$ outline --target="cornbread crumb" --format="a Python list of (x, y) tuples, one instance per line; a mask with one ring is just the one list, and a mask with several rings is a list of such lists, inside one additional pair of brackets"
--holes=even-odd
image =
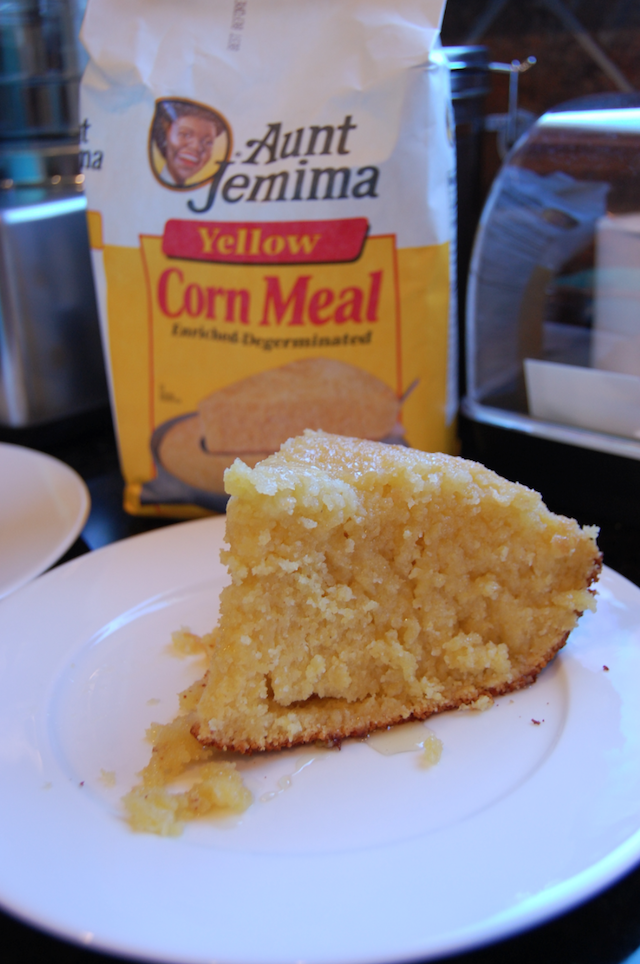
[(233, 763), (210, 762), (199, 769), (199, 777), (188, 791), (172, 793), (161, 787), (142, 784), (135, 787), (123, 799), (130, 825), (135, 831), (150, 832), (165, 836), (179, 836), (185, 822), (215, 813), (228, 812), (243, 812), (250, 804), (252, 799)]
[(114, 771), (108, 771), (101, 769), (99, 778), (101, 783), (106, 787), (114, 787), (116, 784), (116, 775)]
[(221, 553), (233, 581), (221, 594), (219, 624), (209, 640), (209, 675), (195, 708), (193, 730), (201, 744), (244, 752), (280, 748), (317, 740), (334, 743), (409, 719), (419, 719), (463, 705), (485, 706), (494, 696), (529, 685), (563, 645), (583, 610), (596, 608), (590, 586), (602, 567), (594, 529), (548, 512), (538, 494), (469, 461), (396, 446), (306, 431), (252, 469), (237, 460), (226, 473), (228, 551)]
[(472, 703), (462, 705), (457, 709), (460, 711), (470, 711), (483, 712), (493, 707), (494, 703), (493, 697), (489, 695), (485, 695), (480, 697)]
[(441, 740), (432, 732), (428, 731), (424, 741), (424, 748), (419, 760), (419, 764), (422, 769), (427, 769), (438, 763), (442, 755), (443, 745)]
[(123, 799), (129, 824), (134, 831), (153, 833), (164, 836), (177, 836), (181, 834), (183, 827), (182, 822), (178, 820), (177, 815), (178, 802), (176, 796), (158, 788), (147, 788), (138, 784)]
[[(128, 821), (134, 831), (154, 833), (165, 836), (179, 836), (186, 821), (217, 813), (242, 812), (252, 803), (252, 795), (245, 787), (234, 763), (214, 760), (215, 751), (202, 746), (191, 734), (194, 719), (190, 709), (202, 690), (202, 682), (198, 681), (180, 695), (182, 714), (168, 724), (154, 724), (147, 730), (146, 737), (153, 747), (150, 761), (140, 774), (141, 780), (123, 799)], [(172, 792), (166, 788), (185, 774), (195, 776), (194, 782), (187, 791)], [(180, 636), (192, 636), (181, 631)]]
[(186, 715), (180, 716), (168, 724), (153, 724), (147, 731), (146, 738), (154, 745), (150, 761), (140, 774), (145, 787), (163, 787), (179, 777), (191, 763), (203, 762), (209, 758), (207, 751), (190, 733), (191, 718)]
[(206, 652), (206, 648), (201, 637), (194, 634), (184, 627), (177, 631), (172, 633), (172, 641), (168, 648), (171, 655), (182, 658), (191, 655), (202, 655)]

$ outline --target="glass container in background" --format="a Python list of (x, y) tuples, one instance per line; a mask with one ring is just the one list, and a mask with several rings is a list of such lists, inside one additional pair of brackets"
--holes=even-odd
[(580, 98), (545, 113), (511, 151), (494, 184), (482, 216), (472, 258), (467, 301), (467, 393), (462, 410), (471, 420), (593, 450), (640, 459), (640, 94), (611, 93)]

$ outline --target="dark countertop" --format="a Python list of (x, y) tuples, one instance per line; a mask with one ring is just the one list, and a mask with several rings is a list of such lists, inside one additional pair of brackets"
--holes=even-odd
[[(463, 421), (461, 425), (462, 454), (483, 462), (508, 477), (539, 489), (550, 508), (602, 528), (599, 542), (608, 565), (640, 586), (640, 464)], [(640, 945), (640, 866), (608, 890), (574, 910), (546, 924), (508, 940), (447, 959), (452, 964), (618, 964), (626, 961)], [(128, 516), (122, 509), (122, 483), (111, 424), (107, 411), (68, 424), (20, 432), (0, 429), (0, 439), (40, 449), (67, 462), (86, 480), (92, 499), (91, 513), (80, 538), (58, 564), (116, 541), (172, 522)], [(88, 964), (123, 960), (59, 941), (0, 912), (0, 944), (6, 964), (45, 961), (55, 964)], [(640, 964), (640, 955), (633, 955), (635, 964)]]

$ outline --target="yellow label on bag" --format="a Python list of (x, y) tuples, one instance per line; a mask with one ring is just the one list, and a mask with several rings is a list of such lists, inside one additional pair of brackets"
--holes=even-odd
[[(198, 406), (217, 391), (263, 372), (309, 357), (343, 361), (346, 379), (354, 368), (365, 371), (390, 388), (399, 401), (397, 439), (422, 449), (443, 450), (450, 446), (442, 412), (445, 404), (448, 313), (448, 245), (396, 250), (394, 236), (368, 237), (357, 261), (346, 263), (250, 265), (181, 259), (164, 254), (162, 237), (142, 236), (140, 250), (105, 247), (104, 256), (111, 318), (110, 349), (115, 377), (115, 400), (125, 472), (129, 482), (144, 484), (156, 471), (148, 441), (157, 428), (189, 413), (197, 418)], [(147, 377), (126, 377), (128, 371), (147, 372)], [(242, 439), (237, 440), (237, 453), (243, 455)]]

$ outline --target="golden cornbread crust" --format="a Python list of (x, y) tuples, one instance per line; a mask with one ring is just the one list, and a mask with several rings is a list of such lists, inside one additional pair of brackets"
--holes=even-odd
[(224, 476), (230, 498), (227, 514), (227, 539), (231, 550), (223, 552), (233, 583), (223, 590), (205, 687), (197, 706), (192, 731), (203, 744), (245, 753), (285, 747), (317, 740), (333, 743), (402, 721), (418, 719), (529, 685), (563, 645), (584, 609), (595, 607), (591, 585), (602, 567), (594, 530), (548, 511), (537, 493), (502, 478), (478, 464), (443, 455), (308, 431), (252, 469), (237, 460)]

